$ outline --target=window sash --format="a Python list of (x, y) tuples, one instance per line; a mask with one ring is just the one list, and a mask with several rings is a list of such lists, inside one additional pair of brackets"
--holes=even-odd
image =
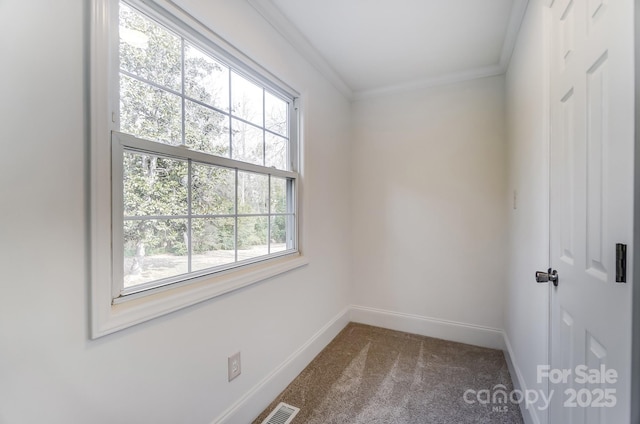
[[(111, 100), (113, 111), (111, 117), (111, 130), (120, 131), (120, 99), (119, 95), (120, 75), (124, 75), (130, 78), (181, 98), (183, 121), (182, 138), (184, 143), (184, 102), (189, 101), (229, 117), (229, 124), (233, 126), (233, 120), (263, 131), (263, 149), (268, 135), (274, 135), (288, 140), (287, 170), (297, 171), (299, 158), (298, 133), (299, 127), (297, 101), (299, 93), (258, 64), (240, 52), (236, 56), (232, 53), (235, 49), (232, 45), (227, 46), (231, 53), (219, 45), (220, 37), (199, 21), (179, 8), (171, 13), (164, 9), (159, 3), (164, 3), (164, 0), (122, 0), (126, 4), (145, 16), (204, 52), (229, 69), (229, 86), (231, 90), (231, 77), (233, 73), (252, 82), (276, 97), (287, 103), (289, 128), (286, 136), (268, 129), (264, 120), (264, 94), (263, 98), (263, 122), (261, 126), (246, 120), (230, 111), (225, 111), (192, 98), (185, 93), (183, 87), (179, 91), (157, 84), (142, 77), (120, 69), (119, 43), (119, 4), (121, 0), (108, 0), (112, 2), (110, 51), (111, 61), (111, 79), (110, 84), (113, 90)], [(176, 16), (176, 12), (184, 13), (188, 18), (189, 24)], [(184, 86), (184, 73), (182, 82)], [(231, 91), (229, 95), (231, 103)]]
[[(195, 281), (203, 277), (251, 264), (298, 253), (298, 217), (297, 202), (298, 176), (297, 172), (280, 170), (205, 153), (180, 146), (168, 145), (135, 137), (129, 134), (112, 131), (112, 231), (113, 235), (112, 274), (112, 297), (117, 304), (132, 295), (167, 286), (174, 286)], [(292, 182), (292, 187), (288, 188), (289, 210), (285, 213), (272, 213), (270, 200), (268, 213), (252, 214), (240, 214), (236, 213), (214, 217), (227, 216), (233, 218), (260, 216), (270, 218), (274, 216), (292, 216), (292, 225), (288, 225), (292, 246), (286, 250), (226, 264), (140, 284), (124, 288), (124, 221), (124, 170), (122, 158), (125, 150), (145, 154), (156, 155), (210, 165), (287, 179)], [(145, 219), (160, 218), (154, 216), (144, 216), (133, 219)], [(186, 218), (197, 218), (198, 216), (189, 213)], [(237, 242), (234, 247), (237, 256)], [(166, 218), (175, 218), (178, 216), (169, 216)], [(237, 225), (235, 229), (236, 235), (238, 230)], [(189, 257), (193, 252), (189, 251)]]
[[(283, 81), (230, 44), (194, 17), (171, 2), (171, 13), (158, 3), (165, 3), (165, 0), (124, 0), (124, 2), (208, 54), (221, 63), (240, 76), (260, 86), (288, 104), (288, 121), (289, 125), (287, 137), (289, 145), (289, 170), (298, 172), (299, 158), (299, 126), (298, 105), (299, 93)], [(120, 102), (119, 93), (121, 70), (119, 60), (119, 0), (100, 0), (105, 4), (110, 4), (109, 11), (110, 32), (109, 41), (109, 72), (110, 106), (111, 110), (109, 127), (113, 131), (119, 131)], [(282, 137), (282, 135), (244, 120), (228, 111), (223, 111), (205, 103), (205, 107), (262, 130), (266, 133)], [(197, 104), (202, 103), (181, 93), (174, 93)], [(132, 75), (136, 80), (155, 85), (138, 76)], [(164, 91), (174, 92), (166, 87), (158, 86)]]

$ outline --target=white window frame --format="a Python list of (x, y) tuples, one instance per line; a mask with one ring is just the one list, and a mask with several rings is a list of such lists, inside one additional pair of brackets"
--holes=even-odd
[[(119, 69), (116, 47), (118, 43), (118, 0), (96, 0), (92, 2), (91, 25), (90, 95), (91, 117), (90, 151), (91, 259), (92, 338), (100, 337), (223, 294), (305, 265), (309, 262), (300, 252), (300, 179), (297, 170), (299, 166), (299, 106), (290, 104), (290, 159), (293, 171), (284, 171), (239, 162), (232, 159), (217, 157), (178, 147), (162, 145), (117, 132), (119, 81)], [(118, 217), (119, 206), (122, 201), (121, 161), (123, 148), (148, 151), (149, 143), (153, 144), (153, 152), (241, 170), (253, 170), (265, 174), (294, 179), (295, 248), (284, 253), (265, 256), (219, 269), (212, 273), (188, 274), (184, 280), (143, 290), (124, 291), (120, 272), (114, 265), (114, 260), (121, 252), (118, 224), (122, 226), (122, 217)], [(126, 0), (149, 16), (213, 53), (233, 70), (257, 82), (263, 87), (288, 98), (299, 99), (298, 92), (274, 76), (186, 12), (167, 0)]]

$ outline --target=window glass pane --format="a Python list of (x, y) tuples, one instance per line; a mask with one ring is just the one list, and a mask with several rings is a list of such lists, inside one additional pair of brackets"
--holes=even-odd
[(288, 249), (287, 241), (291, 240), (291, 235), (289, 233), (293, 227), (293, 215), (285, 215), (283, 216), (275, 216), (271, 217), (270, 249), (270, 253), (274, 253), (284, 251)]
[(213, 218), (211, 219), (192, 219), (192, 270), (195, 271), (227, 264), (235, 261), (235, 218)]
[(180, 275), (188, 272), (187, 238), (187, 219), (172, 219), (170, 220), (133, 220), (124, 222), (124, 284), (125, 288), (161, 279)]
[(271, 213), (288, 213), (287, 202), (287, 180), (283, 178), (271, 177)]
[(265, 128), (282, 135), (286, 137), (288, 134), (288, 104), (284, 101), (268, 92), (265, 90)]
[(158, 216), (177, 215), (186, 215), (188, 211), (187, 202), (188, 167), (186, 162), (174, 159), (125, 151), (123, 161), (124, 190), (123, 194), (124, 206), (124, 216), (145, 216), (154, 215)]
[(288, 140), (270, 133), (265, 133), (265, 166), (274, 167), (278, 169), (287, 170), (288, 146)]
[(185, 143), (189, 148), (216, 155), (225, 157), (229, 157), (230, 148), (229, 129), (229, 118), (228, 116), (193, 102), (185, 100)]
[(185, 43), (185, 94), (190, 97), (215, 107), (224, 111), (228, 111), (229, 105), (229, 69), (200, 50), (188, 43)]
[(197, 163), (192, 163), (192, 213), (195, 215), (226, 215), (235, 213), (235, 170)]
[(268, 176), (264, 175), (246, 172), (238, 172), (238, 214), (264, 214), (268, 213), (268, 200), (269, 184)]
[(260, 126), (263, 126), (263, 89), (232, 71), (231, 79), (232, 111), (233, 115)]
[(182, 113), (180, 97), (123, 75), (120, 76), (120, 131), (131, 134), (138, 137), (173, 145), (182, 144)]
[(232, 158), (238, 160), (260, 165), (264, 165), (263, 136), (263, 130), (237, 120), (233, 118), (232, 123)]
[(267, 236), (268, 230), (268, 219), (265, 215), (258, 217), (238, 217), (238, 260), (242, 260), (262, 256), (268, 254)]
[(120, 37), (120, 68), (144, 79), (180, 92), (181, 82), (181, 39), (125, 4), (120, 3), (119, 33)]

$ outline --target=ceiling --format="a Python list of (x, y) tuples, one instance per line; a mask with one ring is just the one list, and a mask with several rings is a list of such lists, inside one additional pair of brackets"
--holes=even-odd
[(247, 0), (317, 68), (322, 72), (348, 97), (356, 98), (500, 74), (506, 70), (528, 0), (260, 0)]

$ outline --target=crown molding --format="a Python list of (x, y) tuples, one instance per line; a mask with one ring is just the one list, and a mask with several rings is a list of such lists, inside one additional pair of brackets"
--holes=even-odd
[[(273, 4), (272, 0), (246, 0), (273, 27), (313, 66), (324, 76), (344, 95), (350, 100), (358, 100), (444, 85), (504, 74), (508, 68), (528, 4), (530, 0), (514, 0), (499, 60), (497, 64), (470, 69), (442, 76), (432, 77), (366, 90), (354, 91), (342, 78), (322, 55), (286, 16)], [(548, 2), (554, 0), (544, 0)]]
[(359, 91), (354, 92), (354, 100), (360, 100), (386, 95), (396, 94), (438, 86), (445, 85), (505, 74), (508, 68), (529, 2), (529, 0), (514, 0), (509, 19), (500, 57), (498, 64), (475, 68), (464, 71), (441, 76), (415, 80), (400, 84)]
[(405, 93), (411, 91), (446, 85), (488, 77), (500, 75), (505, 72), (500, 65), (491, 65), (480, 68), (475, 68), (461, 72), (448, 74), (441, 76), (422, 79), (400, 84), (382, 87), (374, 89), (358, 91), (354, 93), (354, 100), (360, 100), (389, 95)]
[(506, 72), (510, 63), (520, 30), (529, 2), (529, 0), (514, 0), (508, 24), (499, 64), (505, 73)]
[(353, 100), (354, 95), (353, 91), (327, 61), (324, 57), (308, 40), (288, 18), (273, 4), (271, 0), (247, 0), (250, 5), (279, 33), (316, 69), (337, 89), (350, 100)]

